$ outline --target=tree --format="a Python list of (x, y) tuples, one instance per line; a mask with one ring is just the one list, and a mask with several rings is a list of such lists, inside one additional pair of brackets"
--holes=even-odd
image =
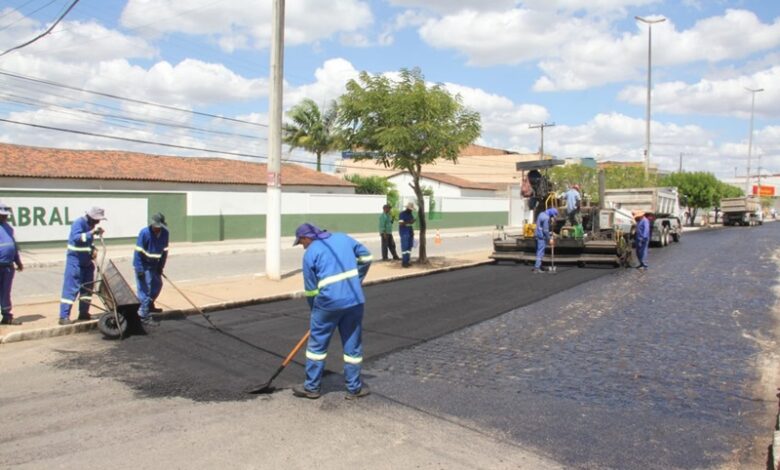
[(387, 195), (391, 190), (395, 188), (395, 184), (380, 176), (363, 176), (357, 174), (353, 175), (346, 175), (344, 179), (356, 185), (355, 192), (357, 194), (364, 194)]
[(557, 191), (564, 191), (568, 185), (578, 184), (580, 187), (580, 192), (583, 198), (588, 197), (594, 201), (598, 201), (598, 179), (597, 170), (580, 164), (573, 164), (553, 167), (549, 173), (549, 177)]
[(290, 149), (301, 148), (316, 155), (316, 171), (321, 172), (321, 159), (323, 154), (341, 148), (340, 130), (337, 126), (338, 121), (337, 108), (335, 101), (322, 112), (314, 101), (307, 98), (289, 110), (287, 116), (292, 122), (283, 124), (282, 134), (283, 142), (289, 145)]
[(658, 177), (656, 173), (651, 173), (645, 176), (644, 168), (635, 166), (616, 166), (606, 166), (605, 171), (606, 189), (614, 189), (637, 188), (654, 187), (658, 186)]
[(673, 173), (663, 178), (661, 182), (663, 186), (670, 186), (677, 187), (681, 199), (691, 212), (690, 220), (692, 225), (699, 209), (713, 207), (719, 204), (723, 183), (718, 180), (712, 173), (700, 172), (685, 172), (681, 173)]
[(425, 238), (426, 230), (424, 195), (420, 182), (423, 165), (432, 163), (441, 158), (456, 162), (460, 150), (478, 138), (481, 130), (480, 117), (478, 113), (465, 109), (459, 96), (452, 97), (442, 85), (427, 86), (420, 70), (402, 69), (396, 80), (383, 76), (373, 76), (363, 71), (357, 80), (350, 80), (346, 86), (347, 92), (339, 98), (339, 120), (344, 129), (345, 140), (350, 148), (358, 152), (357, 159), (373, 158), (386, 167), (409, 172), (412, 178), (411, 186), (417, 198), (419, 229), (419, 259), (423, 264), (427, 262)]

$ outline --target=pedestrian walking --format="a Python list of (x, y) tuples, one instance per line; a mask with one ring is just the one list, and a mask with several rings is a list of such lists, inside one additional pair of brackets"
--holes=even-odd
[(532, 272), (536, 273), (543, 272), (542, 265), (542, 260), (544, 256), (546, 246), (550, 241), (551, 236), (553, 236), (552, 227), (552, 223), (558, 215), (558, 210), (555, 208), (550, 208), (538, 214), (536, 225), (535, 235), (537, 246), (536, 259)]
[(388, 203), (383, 206), (383, 211), (379, 218), (379, 228), (381, 240), (381, 252), (383, 261), (388, 261), (388, 249), (394, 260), (400, 260), (396, 250), (396, 245), (392, 233), (392, 229), (394, 218), (391, 212), (391, 207)]
[(647, 256), (650, 238), (650, 225), (649, 221), (645, 216), (644, 211), (636, 210), (631, 213), (637, 222), (635, 238), (635, 246), (637, 258), (639, 262), (638, 270), (639, 269), (643, 271), (648, 268), (647, 260)]
[(21, 260), (13, 229), (7, 222), (9, 217), (12, 213), (11, 208), (4, 203), (0, 203), (0, 310), (2, 314), (1, 325), (21, 325), (20, 321), (14, 319), (12, 309), (11, 293), (15, 270), (23, 271), (23, 264)]
[(329, 342), (334, 332), (338, 327), (343, 349), (344, 373), (348, 399), (360, 398), (369, 394), (369, 388), (361, 379), (361, 366), (363, 357), (362, 336), (362, 324), (365, 300), (361, 284), (367, 273), (372, 259), (370, 252), (360, 243), (343, 233), (331, 233), (305, 222), (297, 228), (294, 245), (301, 244), (305, 251), (303, 258), (303, 271), (305, 294), (311, 310), (310, 331), (306, 353), (305, 381), (302, 387), (298, 386), (293, 387), (293, 396), (313, 399), (320, 398), (321, 379), (325, 366)]
[(91, 303), (94, 281), (94, 260), (98, 252), (93, 243), (95, 237), (101, 236), (105, 231), (96, 225), (106, 219), (104, 209), (97, 207), (91, 207), (83, 217), (79, 217), (73, 222), (68, 240), (64, 280), (60, 304), (59, 325), (71, 324), (70, 311), (77, 298), (79, 299), (79, 313), (77, 321), (83, 321), (90, 320), (89, 310)]
[(410, 266), (410, 261), (414, 240), (414, 234), (413, 225), (416, 220), (413, 213), (415, 209), (414, 203), (410, 202), (406, 205), (406, 209), (399, 214), (399, 233), (401, 244), (401, 249), (402, 267), (406, 268)]
[(578, 184), (574, 184), (569, 190), (564, 193), (564, 196), (566, 200), (566, 219), (572, 227), (575, 227), (582, 224), (581, 213), (581, 199), (580, 188)]
[(163, 283), (162, 277), (164, 268), (167, 260), (169, 240), (169, 232), (163, 213), (156, 213), (151, 217), (150, 224), (142, 229), (139, 233), (133, 257), (133, 266), (135, 271), (137, 284), (137, 292), (140, 303), (138, 314), (143, 325), (148, 326), (153, 324), (152, 313), (163, 311), (155, 306), (155, 302), (161, 291)]

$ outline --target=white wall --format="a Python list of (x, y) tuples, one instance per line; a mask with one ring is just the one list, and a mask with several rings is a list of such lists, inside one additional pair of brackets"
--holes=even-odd
[[(282, 192), (282, 214), (354, 214), (379, 213), (387, 198), (382, 195), (289, 193)], [(192, 216), (227, 215), (258, 215), (265, 214), (267, 202), (266, 193), (241, 193), (193, 191), (187, 193), (187, 215)]]

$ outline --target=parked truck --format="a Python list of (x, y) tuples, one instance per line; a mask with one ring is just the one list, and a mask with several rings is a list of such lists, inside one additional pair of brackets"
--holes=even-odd
[(741, 225), (749, 226), (756, 225), (761, 225), (763, 220), (760, 202), (758, 198), (751, 196), (744, 196), (746, 197), (728, 198), (721, 199), (720, 207), (722, 214), (723, 222), (724, 226)]
[(640, 210), (644, 212), (651, 223), (651, 244), (662, 247), (668, 245), (671, 241), (679, 242), (682, 234), (682, 224), (679, 205), (679, 195), (677, 189), (673, 187), (655, 187), (651, 188), (637, 188), (615, 189), (605, 191), (605, 206), (629, 211)]

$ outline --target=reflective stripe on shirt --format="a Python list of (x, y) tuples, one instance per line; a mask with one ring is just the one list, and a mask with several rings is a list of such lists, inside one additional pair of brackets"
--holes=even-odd
[(331, 284), (354, 277), (360, 276), (357, 268), (349, 271), (335, 275), (327, 277), (323, 279), (318, 282), (318, 288), (313, 290), (308, 290), (304, 291), (305, 297), (311, 297), (315, 296), (319, 294), (321, 289)]
[(68, 250), (79, 252), (91, 252), (93, 248), (89, 246), (85, 247), (78, 247), (73, 245), (69, 245), (67, 246)]
[(373, 258), (371, 255), (366, 255), (368, 256), (363, 256), (356, 258), (358, 264), (363, 264), (367, 263), (372, 262)]
[[(146, 251), (141, 247), (136, 245), (135, 250), (141, 253), (147, 257), (153, 259), (160, 259), (162, 256), (162, 254), (156, 254), (150, 253)], [(167, 250), (167, 249), (168, 248), (164, 249)]]

